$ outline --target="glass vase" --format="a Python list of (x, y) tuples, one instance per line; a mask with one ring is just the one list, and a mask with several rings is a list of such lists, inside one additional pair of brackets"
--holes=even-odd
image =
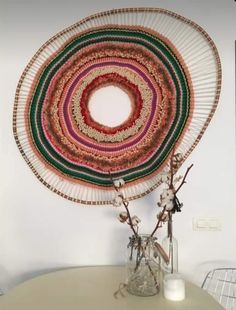
[(167, 232), (167, 236), (162, 240), (162, 246), (169, 258), (169, 262), (167, 265), (163, 259), (161, 265), (164, 272), (167, 273), (177, 273), (178, 271), (178, 243), (177, 239), (173, 236), (173, 232), (172, 221), (169, 221), (168, 224)]
[(127, 291), (132, 294), (139, 296), (151, 296), (159, 293), (160, 289), (160, 257), (155, 247), (155, 240), (157, 239), (148, 235), (138, 235), (130, 237), (130, 241), (128, 245), (127, 275)]

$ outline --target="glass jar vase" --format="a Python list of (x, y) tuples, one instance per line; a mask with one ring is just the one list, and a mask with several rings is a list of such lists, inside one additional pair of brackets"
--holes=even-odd
[(133, 295), (142, 296), (151, 296), (159, 293), (160, 289), (160, 257), (157, 250), (155, 246), (155, 242), (156, 238), (149, 235), (137, 235), (129, 238), (130, 240), (128, 245), (127, 274), (127, 291)]

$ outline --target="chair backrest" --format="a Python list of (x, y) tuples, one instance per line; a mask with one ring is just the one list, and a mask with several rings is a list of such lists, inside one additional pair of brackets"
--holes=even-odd
[(225, 309), (230, 310), (236, 310), (236, 268), (218, 268), (210, 271), (206, 276), (202, 284), (202, 288), (205, 290), (217, 300)]

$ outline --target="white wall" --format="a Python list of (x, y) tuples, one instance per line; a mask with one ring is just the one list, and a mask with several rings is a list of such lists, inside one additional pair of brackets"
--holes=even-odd
[[(236, 173), (235, 150), (234, 45), (236, 24), (236, 3), (232, 0), (155, 0), (136, 0), (66, 1), (54, 1), (0, 0), (0, 31), (1, 45), (0, 70), (1, 74), (0, 87), (1, 92), (0, 117), (0, 160), (1, 166), (0, 207), (0, 286), (5, 290), (30, 277), (49, 270), (70, 266), (89, 265), (119, 264), (124, 262), (124, 251), (127, 241), (128, 229), (116, 220), (118, 210), (108, 207), (87, 207), (72, 203), (51, 192), (38, 181), (21, 157), (14, 140), (12, 132), (12, 113), (15, 89), (21, 74), (31, 57), (42, 44), (59, 31), (88, 15), (115, 7), (149, 6), (166, 8), (195, 21), (209, 33), (218, 48), (222, 62), (223, 74), (222, 91), (219, 106), (211, 123), (199, 145), (186, 162), (185, 167), (193, 162), (194, 166), (188, 179), (188, 183), (181, 192), (180, 197), (184, 204), (183, 212), (175, 216), (174, 230), (179, 242), (180, 271), (197, 283), (202, 281), (203, 271), (211, 266), (210, 261), (223, 261), (232, 265), (236, 263), (236, 232), (235, 179)], [(157, 211), (156, 204), (159, 194), (155, 191), (144, 198), (131, 203), (131, 211), (143, 219), (143, 232), (149, 232), (154, 224)], [(222, 230), (218, 232), (197, 232), (192, 230), (192, 218), (204, 216), (213, 216), (219, 218), (222, 223)]]

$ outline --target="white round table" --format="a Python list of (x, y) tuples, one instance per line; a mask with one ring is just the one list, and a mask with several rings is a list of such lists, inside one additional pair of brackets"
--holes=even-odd
[(157, 295), (150, 297), (140, 297), (131, 295), (126, 293), (126, 297), (120, 297), (116, 300), (113, 295), (118, 288), (119, 284), (124, 281), (125, 271), (125, 267), (109, 267), (88, 267), (72, 268), (50, 273), (25, 282), (16, 287), (5, 295), (0, 297), (0, 310), (96, 310), (124, 310), (128, 309), (133, 310), (159, 310), (173, 309), (190, 310), (217, 310), (223, 309), (213, 298), (200, 288), (188, 282), (186, 284), (186, 299), (182, 301), (178, 302), (169, 301), (164, 298), (162, 291)]

